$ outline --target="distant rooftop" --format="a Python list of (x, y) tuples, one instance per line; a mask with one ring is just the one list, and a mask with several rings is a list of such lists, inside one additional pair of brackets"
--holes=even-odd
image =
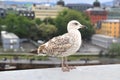
[(118, 19), (109, 19), (105, 20), (102, 20), (102, 22), (120, 22), (120, 20)]
[(67, 3), (69, 4), (65, 4), (68, 5), (73, 6), (82, 5), (86, 5), (93, 6), (91, 4), (83, 3)]
[(93, 7), (95, 8), (90, 8), (85, 11), (104, 11), (106, 10), (100, 7)]
[(18, 38), (18, 36), (17, 36), (13, 33), (9, 33), (5, 31), (3, 31), (3, 34), (1, 31), (2, 37), (7, 38)]
[(95, 34), (92, 36), (100, 37), (113, 39), (114, 37), (104, 35), (100, 34)]
[(50, 2), (43, 2), (39, 3), (34, 3), (37, 5), (42, 5), (51, 6), (55, 6), (57, 4)]

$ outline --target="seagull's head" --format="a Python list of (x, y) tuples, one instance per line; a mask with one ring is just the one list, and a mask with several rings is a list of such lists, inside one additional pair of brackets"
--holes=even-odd
[(86, 27), (85, 26), (81, 24), (76, 20), (70, 20), (72, 21), (68, 22), (67, 29), (68, 31), (72, 29), (78, 29)]

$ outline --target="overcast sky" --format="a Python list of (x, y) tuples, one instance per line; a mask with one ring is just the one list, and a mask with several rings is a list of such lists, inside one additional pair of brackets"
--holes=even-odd
[[(64, 0), (66, 4), (67, 3), (88, 3), (92, 4), (95, 0)], [(43, 2), (47, 1), (52, 2), (57, 2), (59, 0), (0, 0), (3, 1), (26, 1), (39, 2)], [(112, 1), (114, 0), (99, 0), (101, 3), (106, 2)]]

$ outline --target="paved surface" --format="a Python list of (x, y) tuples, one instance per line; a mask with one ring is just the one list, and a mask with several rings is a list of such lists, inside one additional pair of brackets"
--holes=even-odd
[(79, 68), (79, 65), (76, 69), (69, 71), (71, 72), (63, 72), (62, 73), (61, 68), (55, 68), (39, 69), (23, 70), (14, 71), (10, 71), (0, 72), (0, 80), (119, 80), (120, 78), (120, 64), (115, 64), (117, 65), (108, 65), (92, 66), (80, 66)]
[(30, 51), (32, 49), (36, 49), (36, 46), (31, 43), (27, 42), (23, 42), (25, 43), (21, 43), (21, 48), (20, 46), (21, 50), (26, 51)]

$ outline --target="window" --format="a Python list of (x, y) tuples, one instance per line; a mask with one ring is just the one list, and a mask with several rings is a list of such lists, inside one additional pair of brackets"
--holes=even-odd
[(22, 16), (22, 13), (20, 13), (20, 16)]
[(29, 12), (27, 15), (30, 16)]
[(34, 14), (31, 14), (31, 16), (34, 16)]
[(2, 9), (0, 12), (3, 13), (5, 12), (3, 11)]
[(3, 17), (4, 15), (2, 12), (0, 15), (1, 16)]
[(25, 12), (24, 15), (25, 16), (26, 16)]

